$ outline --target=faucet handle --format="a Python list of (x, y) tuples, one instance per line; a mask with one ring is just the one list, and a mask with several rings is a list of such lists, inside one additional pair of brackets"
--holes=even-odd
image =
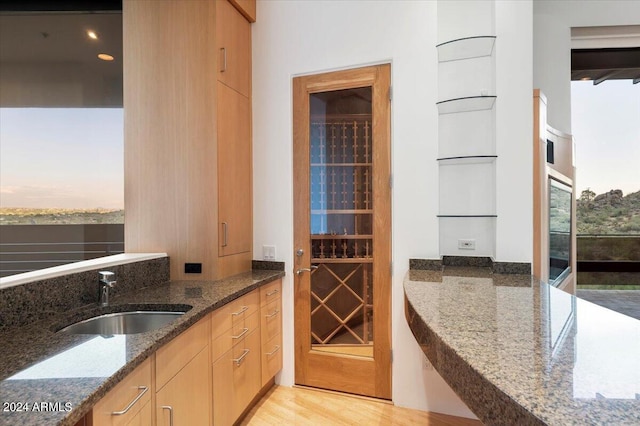
[(111, 285), (115, 283), (115, 273), (114, 273), (110, 271), (100, 271), (99, 274), (99, 278), (100, 282), (102, 282), (106, 284), (111, 284)]

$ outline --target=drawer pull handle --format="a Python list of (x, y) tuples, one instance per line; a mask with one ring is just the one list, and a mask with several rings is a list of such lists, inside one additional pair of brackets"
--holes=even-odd
[(169, 410), (169, 425), (172, 426), (173, 426), (173, 408), (170, 406), (162, 406), (162, 409), (165, 410)]
[(221, 67), (220, 72), (225, 72), (227, 69), (227, 52), (226, 47), (222, 47), (224, 48), (220, 48), (223, 54), (222, 69)]
[(275, 290), (266, 293), (266, 296), (269, 297), (270, 297), (280, 292), (279, 291), (278, 289), (273, 289)]
[(223, 232), (223, 240), (222, 247), (227, 247), (228, 243), (227, 244), (228, 230), (228, 226), (227, 222), (222, 222)]
[(232, 316), (237, 316), (242, 314), (248, 310), (248, 306), (244, 306), (237, 312), (232, 313)]
[(249, 330), (249, 329), (245, 327), (242, 332), (238, 335), (236, 336), (232, 336), (232, 339), (239, 339), (245, 335)]
[(272, 313), (264, 316), (268, 319), (272, 318), (277, 315), (280, 311), (277, 309)]
[(117, 416), (126, 414), (136, 403), (136, 402), (140, 400), (144, 394), (148, 391), (148, 387), (146, 386), (138, 386), (138, 390), (139, 392), (137, 396), (128, 404), (128, 406), (121, 411), (115, 411), (111, 413), (112, 415)]
[(242, 354), (239, 358), (233, 359), (232, 360), (234, 363), (235, 361), (236, 366), (240, 366), (243, 361), (250, 351), (249, 349), (244, 349), (243, 353)]
[(265, 354), (268, 356), (272, 356), (273, 355), (280, 350), (280, 346), (278, 345), (276, 345), (274, 350)]

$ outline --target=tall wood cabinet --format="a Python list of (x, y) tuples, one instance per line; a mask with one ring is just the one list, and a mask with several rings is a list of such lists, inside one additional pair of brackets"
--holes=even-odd
[(218, 279), (251, 269), (252, 254), (251, 54), (251, 25), (245, 16), (255, 16), (255, 1), (202, 0), (150, 2), (123, 0), (125, 153), (125, 244), (127, 252), (167, 252), (171, 259), (171, 279)]

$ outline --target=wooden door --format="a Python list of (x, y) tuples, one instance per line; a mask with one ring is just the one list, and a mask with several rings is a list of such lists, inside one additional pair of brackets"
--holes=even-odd
[(391, 252), (390, 136), (390, 64), (293, 78), (294, 155), (295, 325), (295, 380), (298, 384), (382, 398), (391, 399), (391, 279), (390, 274)]
[(218, 124), (217, 129), (218, 151), (218, 213), (220, 225), (219, 234), (219, 256), (226, 256), (250, 251), (252, 242), (252, 174), (251, 139), (250, 131), (251, 127), (251, 112), (249, 99), (222, 83), (218, 82), (217, 87), (217, 114)]

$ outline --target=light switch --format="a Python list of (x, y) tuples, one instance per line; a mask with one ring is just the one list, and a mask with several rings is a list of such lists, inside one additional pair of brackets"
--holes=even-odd
[(263, 260), (268, 261), (275, 261), (276, 257), (276, 250), (275, 246), (269, 245), (263, 245)]

